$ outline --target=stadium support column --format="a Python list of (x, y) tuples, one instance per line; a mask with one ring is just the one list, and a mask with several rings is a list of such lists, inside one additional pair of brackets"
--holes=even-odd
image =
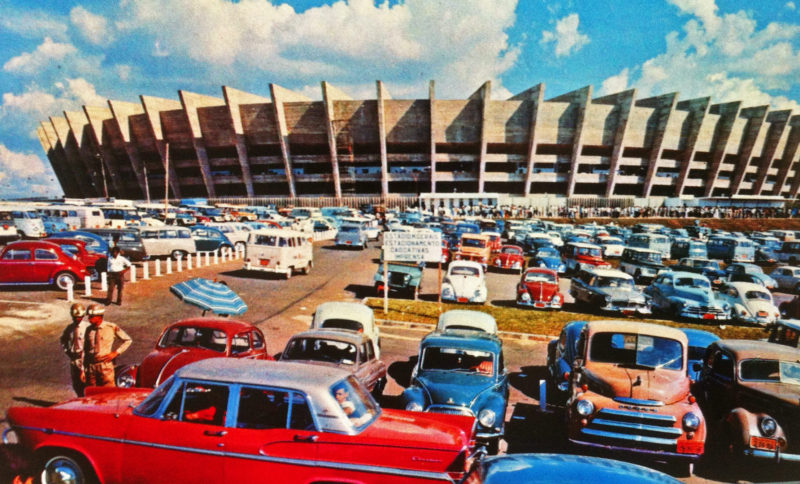
[(248, 197), (254, 197), (253, 178), (245, 139), (243, 126), (240, 111), (240, 104), (264, 104), (269, 103), (268, 99), (259, 96), (234, 89), (227, 86), (222, 86), (223, 94), (235, 135), (235, 144), (238, 158), (246, 191)]
[(741, 116), (748, 118), (744, 131), (734, 171), (734, 175), (730, 185), (730, 195), (737, 195), (745, 176), (750, 163), (755, 144), (758, 138), (769, 108), (769, 106), (760, 106), (747, 108), (741, 110)]
[(96, 197), (102, 195), (102, 186), (98, 186), (93, 182), (94, 178), (91, 171), (87, 166), (80, 158), (76, 151), (69, 146), (68, 135), (69, 137), (69, 126), (66, 119), (62, 117), (54, 117), (50, 116), (50, 121), (58, 140), (57, 148), (63, 155), (67, 163), (76, 175), (76, 180), (82, 197)]
[(100, 170), (96, 169), (99, 160), (97, 156), (99, 145), (90, 128), (88, 118), (84, 111), (63, 111), (69, 127), (68, 144), (68, 150), (75, 152), (91, 175), (92, 184), (96, 187), (101, 187), (103, 194), (109, 190), (103, 189), (108, 186), (106, 173), (110, 174), (112, 189), (110, 193), (116, 196), (121, 196), (125, 193), (123, 183), (120, 182), (117, 171), (117, 161), (110, 152), (103, 150), (102, 155), (102, 161), (106, 163)]
[(483, 85), (480, 91), (481, 109), (481, 128), (478, 174), (478, 193), (484, 193), (485, 175), (487, 150), (488, 130), (488, 111), (491, 99), (491, 81), (486, 81)]
[(296, 191), (293, 170), (292, 172), (291, 153), (288, 127), (283, 103), (300, 101), (307, 102), (311, 101), (307, 97), (300, 95), (274, 84), (269, 84), (275, 118), (278, 128), (278, 135), (289, 191), (291, 197), (296, 197)]
[(384, 102), (389, 96), (381, 80), (376, 81), (377, 99), (377, 109), (378, 133), (381, 167), (381, 194), (384, 198), (388, 196), (388, 160), (386, 136), (385, 115), (385, 109)]
[(671, 114), (675, 109), (677, 101), (678, 93), (672, 93), (640, 100), (636, 102), (636, 107), (651, 107), (655, 109), (656, 123), (652, 138), (652, 142), (649, 148), (648, 164), (642, 196), (646, 198), (650, 196), (655, 176), (657, 176), (658, 167), (658, 163), (661, 158), (664, 138)]
[(791, 110), (772, 111), (767, 115), (766, 120), (770, 125), (765, 138), (761, 155), (761, 162), (758, 167), (756, 180), (753, 186), (753, 195), (761, 195), (762, 189), (775, 156), (777, 148), (780, 144), (786, 145), (789, 132), (787, 128), (788, 122), (791, 116)]
[(36, 131), (38, 138), (50, 162), (54, 172), (66, 197), (69, 197), (68, 190), (74, 182), (74, 181), (70, 179), (68, 167), (65, 167), (60, 158), (53, 155), (53, 149), (54, 149), (43, 125), (41, 122)]
[(592, 101), (592, 103), (617, 105), (619, 112), (617, 119), (617, 124), (614, 131), (612, 152), (610, 160), (605, 193), (606, 198), (613, 196), (616, 179), (616, 174), (619, 164), (619, 160), (621, 156), (629, 117), (636, 95), (636, 89), (626, 91), (598, 98)]
[(336, 139), (337, 134), (334, 125), (335, 118), (334, 102), (337, 100), (350, 100), (351, 98), (339, 90), (333, 87), (325, 81), (321, 81), (321, 86), (326, 116), (326, 129), (329, 148), (332, 176), (335, 197), (339, 199), (342, 195)]
[(173, 100), (141, 95), (140, 99), (147, 118), (151, 133), (155, 141), (155, 146), (158, 152), (165, 170), (168, 175), (169, 183), (170, 188), (174, 197), (181, 198), (181, 192), (180, 181), (177, 176), (174, 162), (167, 163), (168, 154), (161, 122), (160, 112), (182, 109), (181, 103)]
[(192, 141), (195, 151), (202, 178), (206, 188), (208, 197), (216, 197), (216, 192), (214, 180), (211, 171), (205, 143), (199, 121), (198, 108), (224, 105), (224, 100), (180, 90), (178, 92), (191, 133)]
[(579, 161), (582, 148), (582, 133), (586, 116), (588, 105), (591, 101), (592, 89), (591, 85), (584, 88), (570, 92), (549, 100), (553, 102), (568, 102), (574, 104), (575, 113), (574, 132), (570, 157), (570, 170), (568, 174), (567, 197), (573, 196), (574, 192)]
[(682, 196), (684, 187), (687, 179), (696, 150), (696, 146), (701, 126), (709, 111), (710, 98), (706, 97), (678, 102), (675, 109), (689, 112), (685, 123), (689, 123), (686, 136), (685, 147), (679, 160), (680, 170), (677, 182), (675, 186), (675, 196), (678, 197)]
[(431, 177), (431, 185), (430, 189), (431, 193), (436, 193), (436, 179), (437, 175), (436, 164), (436, 149), (435, 126), (435, 80), (429, 80), (429, 123), (430, 145), (430, 161), (431, 165), (430, 169)]
[(541, 83), (510, 98), (510, 100), (516, 100), (533, 103), (531, 110), (527, 155), (527, 166), (525, 179), (524, 196), (530, 195), (530, 189), (533, 179), (535, 153), (537, 142), (537, 120), (540, 107), (543, 101), (544, 88), (544, 84)]
[[(780, 196), (783, 192), (783, 188), (786, 183), (789, 171), (796, 160), (795, 158), (800, 144), (800, 115), (795, 115), (790, 117), (789, 124), (790, 127), (788, 136), (781, 159), (781, 163), (777, 175), (777, 179), (772, 192), (772, 196)], [(798, 180), (797, 172), (793, 180)]]
[(720, 166), (724, 158), (731, 132), (736, 119), (739, 113), (741, 102), (736, 101), (728, 103), (712, 105), (709, 112), (719, 116), (713, 138), (715, 143), (712, 149), (712, 155), (707, 175), (705, 187), (704, 196), (709, 197), (713, 192), (714, 184), (720, 170)]
[(130, 117), (145, 114), (141, 104), (109, 100), (108, 102), (111, 114), (117, 129), (121, 137), (121, 141), (125, 148), (125, 152), (136, 176), (142, 193), (147, 197), (150, 193), (150, 189), (146, 166), (140, 156), (136, 142), (131, 135), (130, 122)]

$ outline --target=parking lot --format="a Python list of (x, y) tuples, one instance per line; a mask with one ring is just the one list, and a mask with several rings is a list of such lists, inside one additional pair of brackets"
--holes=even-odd
[[(151, 350), (163, 326), (180, 319), (201, 316), (198, 309), (180, 302), (168, 289), (170, 285), (190, 277), (207, 277), (225, 281), (250, 307), (241, 318), (258, 326), (266, 334), (269, 353), (278, 354), (292, 334), (308, 328), (313, 310), (320, 303), (333, 300), (356, 301), (372, 293), (372, 280), (379, 254), (376, 244), (365, 251), (336, 249), (331, 242), (321, 242), (314, 245), (314, 268), (308, 276), (296, 276), (287, 281), (278, 276), (244, 272), (240, 259), (194, 269), (126, 285), (123, 306), (107, 306), (106, 319), (117, 323), (134, 338), (133, 346), (119, 358), (118, 364), (139, 362)], [(46, 405), (72, 397), (67, 362), (58, 344), (58, 336), (68, 320), (69, 303), (62, 292), (53, 290), (5, 289), (0, 294), (0, 341), (5, 351), (4, 363), (0, 368), (0, 406), (3, 412), (11, 405)], [(549, 407), (543, 413), (538, 406), (539, 379), (545, 378), (546, 340), (504, 338), (504, 351), (511, 382), (511, 392), (506, 417), (506, 442), (500, 448), (509, 452), (558, 452), (571, 450), (565, 446), (559, 408)], [(382, 357), (389, 365), (390, 378), (381, 403), (388, 408), (397, 405), (397, 397), (408, 382), (411, 367), (410, 360), (417, 352), (419, 341), (428, 328), (403, 325), (384, 325), (381, 329), (383, 345)], [(733, 469), (717, 458), (706, 458), (695, 468), (696, 476), (682, 478), (688, 482), (751, 480), (756, 481), (790, 480), (798, 475), (796, 468), (767, 465)], [(489, 304), (504, 305), (513, 303), (518, 275), (490, 272), (487, 276)], [(427, 268), (424, 275), (422, 299), (436, 300), (437, 273), (435, 268)], [(85, 298), (81, 289), (76, 289), (75, 298), (86, 303), (100, 301), (99, 284), (95, 283), (93, 297)], [(569, 281), (562, 278), (562, 293), (567, 294)], [(573, 310), (571, 299), (567, 296), (565, 310)]]

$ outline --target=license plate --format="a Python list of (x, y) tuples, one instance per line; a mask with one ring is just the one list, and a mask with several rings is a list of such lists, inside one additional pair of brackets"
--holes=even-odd
[(767, 317), (768, 313), (765, 311), (759, 311), (757, 314), (758, 317)]
[(777, 447), (777, 442), (773, 439), (766, 438), (762, 437), (753, 436), (750, 440), (750, 446), (757, 449), (774, 451)]
[(702, 454), (704, 450), (704, 444), (702, 441), (692, 440), (679, 440), (677, 443), (677, 453), (686, 454)]
[(540, 308), (544, 308), (545, 306), (545, 304), (541, 302), (536, 302), (535, 304), (534, 302), (534, 307)]
[(704, 315), (703, 313), (702, 319), (706, 319), (706, 320), (710, 319), (714, 319), (715, 318), (714, 314), (710, 313), (705, 313)]
[(351, 241), (346, 241), (345, 243), (346, 245), (350, 245), (351, 243)]
[(634, 314), (634, 311), (629, 309), (625, 309), (627, 310), (622, 310), (622, 314), (627, 316), (630, 315)]
[(464, 303), (468, 301), (467, 298), (463, 298), (459, 297), (461, 298), (457, 298), (457, 302)]
[(269, 259), (260, 259), (259, 263), (261, 264), (259, 265), (265, 266), (269, 265), (270, 261)]

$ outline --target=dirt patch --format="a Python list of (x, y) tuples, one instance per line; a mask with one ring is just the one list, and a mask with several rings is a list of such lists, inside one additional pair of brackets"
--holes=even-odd
[(70, 303), (65, 301), (47, 302), (17, 302), (1, 301), (0, 306), (0, 338), (21, 338), (35, 331), (55, 325), (66, 325), (68, 321)]

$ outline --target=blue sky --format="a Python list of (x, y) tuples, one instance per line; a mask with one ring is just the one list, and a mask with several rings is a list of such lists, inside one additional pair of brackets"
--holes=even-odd
[(625, 0), (389, 0), (293, 0), (121, 0), (117, 2), (54, 0), (0, 2), (0, 198), (63, 194), (34, 132), (40, 121), (86, 105), (105, 105), (107, 99), (137, 102), (139, 93), (176, 99), (179, 89), (220, 97), (222, 84), (269, 97), (269, 82), (298, 91), (313, 99), (321, 98), (319, 83), (324, 79), (356, 98), (375, 98), (375, 79), (383, 80), (394, 99), (427, 97), (427, 80), (435, 80), (437, 98), (464, 98), (491, 79), (494, 98), (503, 99), (539, 83), (544, 83), (546, 99), (591, 84), (596, 96), (636, 88), (638, 98), (678, 91), (682, 100), (711, 95), (713, 103), (741, 99), (745, 106), (766, 105), (800, 113), (800, 0)]

